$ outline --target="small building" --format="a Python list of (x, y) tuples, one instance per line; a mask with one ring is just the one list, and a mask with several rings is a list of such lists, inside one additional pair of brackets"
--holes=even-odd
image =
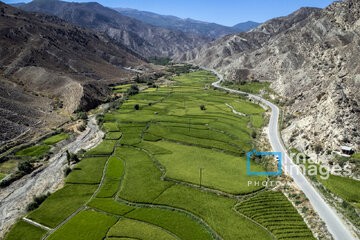
[(351, 147), (345, 146), (341, 146), (341, 150), (342, 154), (349, 155), (351, 155), (355, 153), (353, 149)]

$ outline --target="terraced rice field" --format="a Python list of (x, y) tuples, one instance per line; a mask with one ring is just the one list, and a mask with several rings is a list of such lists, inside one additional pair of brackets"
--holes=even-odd
[(258, 223), (269, 229), (276, 238), (285, 240), (298, 239), (304, 240), (311, 239), (315, 239), (300, 215), (293, 207), (290, 201), (280, 192), (264, 192), (240, 203), (236, 207), (237, 211), (252, 219)]
[[(255, 141), (251, 136), (254, 131), (260, 131), (264, 120), (265, 109), (238, 96), (208, 89), (204, 91), (204, 87), (217, 79), (214, 75), (205, 71), (199, 71), (173, 78), (174, 85), (140, 93), (129, 98), (119, 110), (104, 115), (106, 134), (105, 139), (100, 145), (86, 153), (86, 157), (75, 167), (66, 179), (65, 187), (51, 195), (37, 210), (29, 213), (28, 218), (52, 229), (48, 232), (21, 221), (7, 234), (7, 239), (18, 239), (14, 236), (23, 236), (28, 229), (37, 233), (27, 239), (39, 239), (45, 235), (50, 239), (178, 239), (186, 240), (229, 239), (273, 239), (273, 235), (281, 237), (290, 235), (290, 230), (286, 231), (280, 230), (295, 227), (291, 237), (311, 237), (311, 234), (287, 200), (279, 195), (273, 197), (285, 204), (289, 222), (283, 221), (263, 221), (256, 223), (247, 218), (247, 214), (259, 213), (258, 209), (251, 210), (241, 215), (242, 206), (251, 206), (251, 198), (243, 202), (238, 198), (251, 193), (262, 198), (268, 191), (260, 186), (247, 186), (248, 180), (257, 181), (267, 180), (264, 176), (247, 176), (245, 153), (255, 147)], [(264, 217), (269, 216), (271, 206), (265, 205)], [(230, 105), (245, 116), (236, 115), (226, 104)], [(258, 171), (266, 170), (252, 161), (252, 166)], [(135, 111), (134, 104), (139, 104), (140, 109)], [(115, 91), (122, 90), (118, 86)], [(200, 183), (200, 168), (202, 172)]]

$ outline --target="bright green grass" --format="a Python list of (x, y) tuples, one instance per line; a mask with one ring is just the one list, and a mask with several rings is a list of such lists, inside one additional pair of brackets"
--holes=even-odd
[(148, 130), (147, 132), (151, 134), (162, 138), (180, 142), (190, 144), (196, 145), (209, 148), (214, 148), (221, 149), (227, 151), (236, 153), (240, 153), (244, 151), (239, 147), (233, 146), (228, 144), (228, 143), (215, 140), (207, 139), (203, 138), (199, 138), (178, 133), (174, 133), (168, 130), (170, 129), (166, 128), (162, 128), (160, 125), (154, 124), (152, 124)]
[(336, 194), (340, 197), (347, 201), (351, 202), (360, 203), (360, 181), (355, 180), (350, 178), (340, 176), (330, 175), (329, 179), (325, 180), (321, 179), (320, 177), (318, 178), (325, 186), (327, 188), (332, 192)]
[(175, 240), (176, 238), (169, 233), (158, 227), (153, 225), (138, 221), (129, 219), (120, 219), (110, 230), (108, 234), (109, 237), (129, 237), (137, 239), (146, 239), (167, 240)]
[(38, 240), (42, 238), (42, 237), (47, 231), (37, 227), (22, 220), (21, 220), (15, 224), (11, 229), (9, 233), (6, 235), (5, 240)]
[(262, 107), (256, 104), (242, 100), (236, 100), (229, 103), (236, 111), (246, 114), (255, 114), (264, 113), (265, 111)]
[(7, 174), (1, 173), (0, 174), (0, 180), (1, 180), (7, 176)]
[(139, 143), (140, 143), (141, 139), (140, 139), (142, 131), (144, 130), (145, 125), (141, 127), (122, 127), (120, 124), (121, 130), (122, 128), (123, 135), (119, 142), (120, 144), (133, 145)]
[(110, 198), (93, 198), (87, 205), (95, 209), (96, 209), (109, 213), (117, 215), (123, 215), (133, 210), (134, 210), (134, 208), (124, 204), (117, 202)]
[(118, 190), (120, 186), (122, 175), (123, 177), (123, 167), (124, 169), (123, 163), (121, 159), (115, 157), (111, 157), (108, 164), (106, 173), (105, 178), (100, 190), (97, 194), (96, 196), (99, 197), (111, 197), (115, 195), (115, 194)]
[(64, 188), (61, 189), (54, 193), (50, 196), (41, 204), (39, 208), (29, 214), (27, 217), (37, 222), (49, 227), (54, 228), (72, 214), (84, 204), (91, 196), (95, 191), (97, 187), (96, 185), (70, 184), (66, 184)]
[(70, 135), (66, 133), (61, 133), (50, 137), (46, 139), (42, 142), (43, 144), (52, 145), (64, 140), (70, 137)]
[(254, 94), (259, 94), (260, 90), (268, 90), (271, 83), (267, 82), (245, 82), (244, 84), (236, 83), (230, 85), (228, 84), (224, 85), (230, 88)]
[(103, 125), (107, 132), (118, 132), (120, 130), (117, 122), (106, 122), (104, 123), (103, 124)]
[(138, 202), (151, 202), (162, 192), (167, 188), (172, 185), (172, 183), (161, 181), (160, 182), (160, 178), (162, 174), (160, 170), (156, 167), (151, 158), (144, 152), (133, 148), (127, 147), (122, 147), (117, 149), (115, 155), (120, 157), (125, 160), (126, 168), (125, 174), (122, 183), (118, 196), (129, 201)]
[(201, 218), (211, 226), (222, 238), (227, 240), (250, 239), (259, 239), (263, 240), (267, 239), (271, 239), (268, 233), (262, 228), (236, 213), (232, 209), (236, 202), (235, 200), (226, 198), (209, 193), (196, 190), (196, 189), (180, 185), (174, 185), (165, 191), (160, 197), (156, 199), (155, 203), (169, 205), (189, 211)]
[(287, 198), (280, 192), (263, 192), (242, 202), (236, 206), (237, 210), (267, 228), (279, 239), (285, 238), (310, 239), (314, 239), (311, 231), (310, 231), (300, 215)]
[(76, 216), (71, 219), (56, 231), (56, 232), (49, 236), (48, 240), (53, 240), (57, 239), (62, 240), (97, 240), (105, 238), (107, 232), (110, 228), (112, 226), (117, 222), (118, 218), (111, 216), (105, 215), (97, 212), (91, 211), (80, 211)]
[(150, 142), (144, 141), (140, 143), (135, 146), (138, 147), (147, 151), (154, 155), (157, 154), (169, 154), (173, 153), (169, 150), (152, 143)]
[(80, 184), (78, 183), (87, 184), (96, 184), (100, 183), (103, 173), (103, 169), (108, 157), (95, 157), (93, 158), (84, 158), (81, 162), (77, 164), (75, 168), (74, 168), (66, 179), (67, 184), (68, 183), (75, 183)]
[(139, 208), (125, 215), (126, 217), (154, 224), (167, 230), (173, 233), (181, 239), (184, 240), (192, 240), (194, 239), (199, 240), (212, 239), (210, 233), (206, 230), (204, 226), (200, 225), (199, 223), (183, 213), (161, 209), (151, 208)]
[(114, 151), (115, 143), (116, 145), (116, 140), (103, 140), (98, 146), (86, 152), (85, 156), (100, 155), (112, 155), (110, 154)]
[(360, 153), (355, 153), (350, 156), (355, 159), (359, 159), (360, 161)]
[(251, 115), (250, 118), (252, 119), (252, 123), (251, 121), (253, 127), (256, 128), (261, 128), (264, 122), (264, 117), (260, 115)]
[(105, 139), (108, 140), (118, 140), (122, 135), (122, 133), (120, 132), (108, 132), (106, 135)]
[[(172, 152), (172, 154), (160, 155), (155, 156), (166, 169), (166, 177), (196, 184), (199, 184), (199, 169), (204, 168), (202, 176), (202, 185), (211, 188), (235, 194), (242, 194), (252, 192), (264, 188), (260, 186), (256, 187), (252, 185), (248, 187), (248, 181), (261, 181), (266, 180), (266, 176), (248, 176), (246, 172), (247, 161), (245, 157), (238, 157), (215, 151), (208, 149), (182, 145), (164, 141), (154, 143), (154, 145), (167, 149)], [(260, 172), (265, 171), (255, 164), (252, 171)]]
[(50, 146), (46, 145), (36, 145), (31, 147), (23, 149), (17, 152), (16, 153), (17, 156), (41, 156), (48, 152), (51, 148)]

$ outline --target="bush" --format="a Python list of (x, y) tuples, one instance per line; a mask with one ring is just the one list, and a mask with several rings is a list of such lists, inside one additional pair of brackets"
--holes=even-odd
[(316, 144), (318, 145), (315, 145), (314, 149), (317, 154), (319, 154), (323, 149), (323, 148), (320, 144)]
[(64, 171), (64, 175), (65, 177), (69, 175), (71, 171), (71, 168), (70, 167), (66, 167), (63, 171)]
[(253, 131), (251, 135), (253, 139), (254, 137), (254, 140), (257, 136), (257, 135), (256, 131)]
[(88, 116), (86, 112), (78, 112), (77, 114), (77, 118), (80, 119), (87, 120), (88, 118)]
[(205, 105), (200, 105), (200, 109), (204, 111), (206, 110), (206, 109)]
[(130, 96), (135, 95), (139, 93), (139, 88), (135, 85), (131, 85), (131, 86), (127, 91), (128, 95)]
[(33, 202), (29, 203), (26, 208), (27, 211), (29, 212), (34, 210), (38, 208), (41, 204), (43, 202), (50, 196), (50, 193), (47, 193), (46, 195), (34, 196), (33, 198)]
[(78, 132), (79, 131), (82, 132), (86, 130), (86, 126), (87, 125), (83, 124), (77, 127)]
[(28, 161), (24, 161), (26, 162), (20, 162), (18, 163), (18, 167), (19, 171), (23, 172), (27, 174), (31, 173), (32, 172), (34, 168), (32, 164)]
[(137, 104), (134, 106), (135, 110), (140, 110), (140, 108), (139, 104)]

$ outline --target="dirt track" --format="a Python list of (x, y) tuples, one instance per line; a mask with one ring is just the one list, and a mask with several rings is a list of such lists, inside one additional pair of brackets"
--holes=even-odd
[(26, 212), (25, 211), (26, 205), (32, 201), (34, 195), (44, 194), (48, 192), (53, 192), (62, 187), (64, 178), (63, 169), (67, 163), (65, 150), (67, 149), (71, 152), (76, 152), (82, 149), (86, 150), (94, 147), (102, 141), (104, 134), (97, 126), (95, 116), (91, 116), (88, 122), (87, 129), (72, 142), (66, 145), (54, 156), (50, 159), (48, 163), (35, 171), (31, 174), (26, 176), (0, 191), (0, 238), (4, 237), (9, 228), (14, 224), (16, 220), (23, 216)]

